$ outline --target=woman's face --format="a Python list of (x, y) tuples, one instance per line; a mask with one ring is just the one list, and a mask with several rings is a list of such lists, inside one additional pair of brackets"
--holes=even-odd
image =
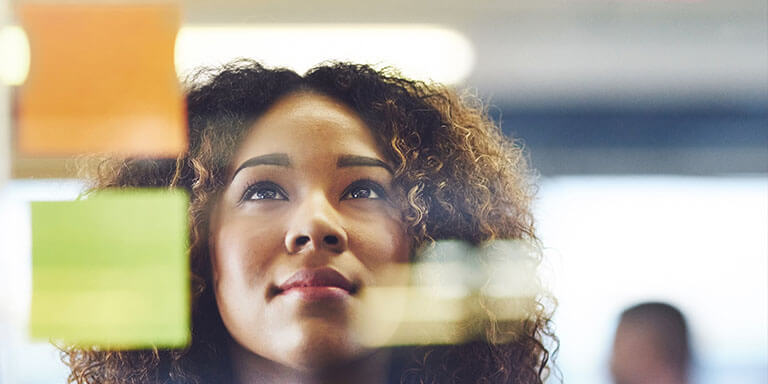
[(410, 244), (393, 199), (396, 194), (392, 186), (392, 166), (379, 149), (369, 129), (354, 111), (330, 98), (312, 93), (298, 93), (283, 98), (256, 121), (235, 155), (227, 185), (216, 204), (211, 223), (211, 248), (215, 293), (222, 320), (235, 342), (250, 352), (283, 365), (304, 370), (320, 368), (359, 357), (366, 351), (353, 325), (360, 316), (360, 291), (382, 283), (378, 275), (392, 265), (409, 261)]

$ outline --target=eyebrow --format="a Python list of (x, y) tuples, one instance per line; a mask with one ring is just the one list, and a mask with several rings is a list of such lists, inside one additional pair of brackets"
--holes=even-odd
[(378, 159), (369, 157), (352, 155), (343, 155), (339, 157), (337, 163), (337, 167), (340, 168), (347, 167), (366, 166), (379, 167), (383, 168), (391, 174), (395, 173), (389, 165), (382, 161)]
[[(233, 173), (232, 180), (242, 170), (246, 168), (262, 165), (268, 165), (288, 167), (292, 166), (288, 155), (284, 153), (272, 153), (251, 158), (242, 163)], [(379, 159), (370, 157), (353, 155), (341, 155), (337, 161), (337, 168), (364, 166), (375, 167), (382, 167), (390, 173), (394, 173), (391, 167), (387, 164)]]
[(237, 173), (246, 168), (262, 165), (271, 165), (278, 166), (291, 167), (291, 163), (289, 158), (287, 154), (283, 153), (272, 153), (268, 154), (254, 157), (247, 160), (241, 164), (233, 174), (232, 179), (237, 175)]

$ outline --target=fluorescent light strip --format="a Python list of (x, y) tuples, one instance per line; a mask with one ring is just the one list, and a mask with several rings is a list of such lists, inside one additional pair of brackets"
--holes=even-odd
[(253, 58), (269, 66), (284, 66), (301, 73), (325, 60), (338, 60), (382, 66), (392, 66), (402, 71), (403, 75), (416, 79), (436, 81), (451, 84), (459, 83), (468, 76), (474, 65), (475, 56), (471, 42), (457, 31), (434, 25), (382, 24), (338, 25), (334, 24), (276, 24), (256, 26), (236, 25), (182, 27), (176, 42), (176, 72), (183, 76), (191, 69), (200, 65), (218, 65), (239, 57)]
[[(240, 57), (253, 58), (268, 66), (288, 67), (300, 73), (326, 60), (336, 60), (375, 65), (377, 67), (391, 66), (400, 70), (404, 76), (422, 80), (431, 80), (448, 84), (457, 84), (466, 78), (474, 68), (475, 54), (471, 42), (459, 32), (444, 27), (432, 25), (388, 24), (275, 24), (262, 26), (236, 25), (185, 26), (180, 29), (176, 42), (175, 61), (176, 70), (180, 77), (184, 77), (193, 69), (200, 66), (216, 66)], [(0, 62), (0, 81), (10, 85), (22, 85), (29, 70), (29, 44), (23, 29), (17, 26), (8, 26), (0, 30), (0, 57), (6, 58)]]

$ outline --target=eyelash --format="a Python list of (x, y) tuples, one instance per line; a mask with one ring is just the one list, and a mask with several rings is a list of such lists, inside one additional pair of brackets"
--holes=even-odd
[[(278, 185), (272, 182), (266, 181), (262, 181), (248, 185), (245, 190), (241, 198), (241, 202), (260, 200), (288, 200), (287, 193)], [(350, 186), (346, 188), (342, 194), (341, 200), (369, 199), (376, 200), (387, 198), (384, 188), (379, 184), (371, 180), (364, 179), (353, 182)], [(369, 197), (365, 198), (352, 196), (353, 193), (365, 189), (370, 190), (369, 196), (374, 195), (376, 197)], [(275, 197), (264, 197), (253, 199), (253, 197), (261, 192), (273, 192)]]
[[(262, 181), (251, 184), (246, 188), (241, 199), (243, 202), (251, 200), (288, 200), (287, 194), (281, 187), (276, 184), (272, 182), (266, 181)], [(252, 197), (256, 195), (256, 194), (266, 190), (276, 193), (274, 194), (282, 197), (280, 198), (263, 198), (253, 199)]]
[(363, 198), (347, 197), (357, 190), (364, 189), (369, 189), (373, 193), (377, 195), (377, 197), (368, 197), (368, 199), (378, 200), (387, 198), (386, 194), (383, 187), (379, 184), (371, 180), (365, 179), (353, 182), (342, 194), (342, 200), (363, 199)]

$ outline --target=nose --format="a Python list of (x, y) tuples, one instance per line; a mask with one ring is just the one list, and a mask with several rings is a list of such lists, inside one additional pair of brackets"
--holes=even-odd
[(324, 196), (313, 196), (300, 205), (296, 212), (285, 237), (285, 247), (289, 254), (293, 254), (308, 250), (325, 250), (335, 253), (343, 253), (347, 248), (348, 239), (346, 233), (339, 221), (338, 214)]

